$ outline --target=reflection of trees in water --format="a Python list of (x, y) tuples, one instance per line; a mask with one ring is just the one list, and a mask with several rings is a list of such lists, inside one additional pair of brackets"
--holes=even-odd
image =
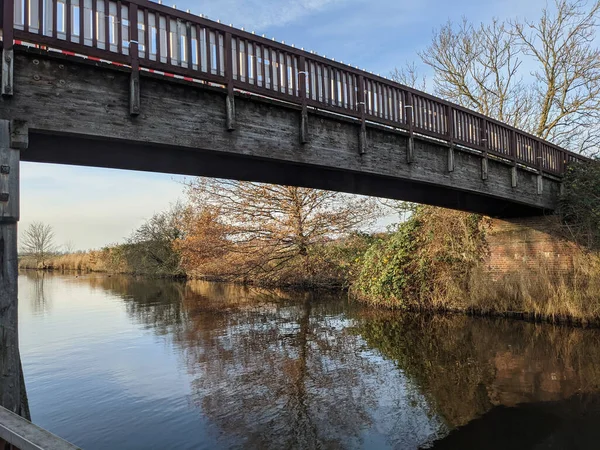
[(379, 312), (367, 314), (358, 330), (371, 346), (396, 362), (397, 366), (407, 374), (419, 392), (425, 395), (434, 411), (444, 418), (449, 427), (461, 426), (497, 405), (511, 406), (525, 402), (558, 400), (566, 398), (579, 391), (595, 392), (600, 389), (600, 331), (532, 324), (518, 321), (495, 320), (457, 316), (451, 317), (437, 316), (405, 315)]
[(78, 281), (92, 287), (112, 294), (123, 299), (128, 314), (138, 322), (153, 330), (159, 335), (164, 336), (171, 332), (182, 324), (185, 319), (185, 312), (182, 308), (182, 300), (185, 290), (185, 283), (163, 279), (145, 279), (141, 277), (114, 276), (98, 275), (93, 274), (78, 278)]
[(318, 300), (311, 294), (287, 294), (247, 289), (235, 286), (222, 287), (204, 284), (185, 297), (185, 308), (188, 313), (187, 325), (176, 338), (184, 350), (190, 371), (194, 376), (193, 397), (205, 413), (219, 424), (224, 431), (239, 438), (245, 446), (256, 448), (294, 448), (341, 447), (358, 440), (360, 430), (371, 423), (368, 409), (376, 403), (360, 376), (371, 370), (368, 362), (361, 357), (360, 340), (339, 331), (339, 317), (327, 309), (331, 303)]
[[(166, 335), (180, 349), (192, 378), (192, 400), (224, 433), (246, 447), (259, 448), (340, 448), (360, 445), (361, 433), (374, 422), (373, 415), (381, 399), (376, 397), (379, 386), (399, 378), (381, 369), (379, 361), (365, 357), (364, 341), (358, 336), (348, 332), (346, 314), (350, 308), (344, 299), (306, 293), (294, 293), (227, 284), (192, 282), (186, 284), (121, 277), (91, 277), (84, 279), (90, 286), (109, 291), (125, 300), (128, 312), (134, 319)], [(398, 421), (397, 427), (390, 425), (392, 446), (406, 437), (405, 427), (409, 420)], [(408, 406), (398, 401), (399, 414), (414, 415), (413, 423), (427, 418), (422, 413), (414, 414), (414, 408), (422, 412), (423, 405)], [(386, 390), (390, 403), (402, 395), (401, 388), (391, 386)]]
[(47, 290), (45, 290), (45, 279), (46, 275), (44, 271), (25, 271), (24, 274), (26, 278), (31, 282), (27, 284), (31, 290), (28, 296), (30, 300), (32, 311), (36, 314), (43, 314), (49, 311), (51, 307), (51, 297)]

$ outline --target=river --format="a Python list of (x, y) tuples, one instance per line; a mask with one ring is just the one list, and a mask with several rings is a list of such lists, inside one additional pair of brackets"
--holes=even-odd
[(600, 331), (530, 324), (525, 322), (455, 316), (434, 316), (373, 310), (348, 301), (345, 295), (287, 292), (204, 282), (179, 282), (104, 275), (56, 275), (28, 272), (19, 276), (21, 352), (33, 422), (86, 449), (355, 448), (572, 448), (600, 442)]

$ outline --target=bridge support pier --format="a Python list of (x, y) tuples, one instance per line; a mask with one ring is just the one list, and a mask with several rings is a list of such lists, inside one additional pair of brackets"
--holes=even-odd
[(0, 120), (0, 405), (11, 411), (23, 416), (29, 419), (29, 411), (26, 400), (25, 388), (20, 359), (18, 329), (18, 289), (17, 285), (18, 269), (17, 240), (17, 223), (19, 219), (19, 176), (20, 150), (27, 148), (28, 142), (27, 126), (22, 122), (16, 121)]

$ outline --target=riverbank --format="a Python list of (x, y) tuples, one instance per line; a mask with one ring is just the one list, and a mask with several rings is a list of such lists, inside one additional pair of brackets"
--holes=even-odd
[[(450, 312), (481, 316), (494, 316), (516, 318), (539, 322), (561, 323), (585, 326), (600, 325), (600, 254), (559, 236), (550, 236), (556, 246), (547, 252), (535, 248), (535, 243), (527, 240), (523, 245), (524, 255), (509, 255), (510, 264), (500, 270), (490, 267), (490, 253), (515, 251), (515, 246), (494, 241), (494, 248), (490, 248), (491, 237), (497, 224), (485, 217), (428, 207), (418, 207), (409, 221), (399, 225), (396, 232), (380, 240), (364, 255), (360, 272), (351, 290), (353, 297), (371, 306), (413, 311)], [(560, 222), (548, 217), (548, 223)]]
[[(289, 281), (240, 279), (214, 276), (161, 274), (146, 274), (128, 268), (118, 256), (119, 252), (114, 248), (52, 257), (45, 261), (43, 268), (31, 259), (21, 258), (19, 268), (61, 272), (126, 274), (160, 278), (201, 280), (290, 289), (315, 289), (333, 291), (348, 291), (352, 298), (378, 309), (382, 308), (411, 311), (462, 314), (474, 316), (501, 317), (576, 326), (600, 326), (600, 255), (579, 248), (572, 256), (573, 265), (570, 271), (556, 272), (541, 255), (538, 261), (530, 261), (514, 270), (500, 275), (489, 270), (485, 258), (473, 256), (487, 247), (486, 235), (490, 226), (487, 219), (470, 217), (462, 213), (443, 211), (444, 218), (437, 217), (453, 231), (454, 240), (441, 246), (437, 240), (425, 240), (416, 236), (427, 236), (431, 231), (425, 224), (422, 213), (399, 227), (398, 232), (379, 236), (371, 246), (356, 257), (355, 253), (344, 259), (345, 268), (339, 262), (337, 275), (322, 276), (319, 283), (296, 278), (295, 283)], [(434, 252), (430, 247), (432, 241), (436, 243)], [(461, 235), (456, 231), (461, 228), (466, 231)]]

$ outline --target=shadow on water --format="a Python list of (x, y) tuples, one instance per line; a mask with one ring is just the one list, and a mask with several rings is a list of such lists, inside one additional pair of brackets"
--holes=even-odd
[(443, 420), (449, 430), (457, 429), (445, 439), (437, 441), (434, 448), (480, 448), (485, 441), (485, 448), (578, 448), (564, 445), (566, 438), (582, 444), (581, 448), (589, 448), (590, 438), (598, 436), (600, 385), (600, 331), (510, 321), (453, 316), (403, 315), (398, 314), (365, 312), (358, 331), (371, 346), (393, 361), (409, 378), (414, 387), (424, 395), (433, 412)]
[(566, 441), (575, 443), (565, 448), (588, 448), (589, 442), (600, 442), (600, 330), (588, 330), (497, 319), (483, 319), (460, 316), (435, 316), (375, 311), (348, 302), (344, 296), (291, 292), (203, 282), (184, 283), (113, 276), (86, 276), (73, 281), (122, 298), (129, 318), (167, 340), (176, 349), (191, 380), (190, 403), (217, 425), (221, 433), (231, 439), (226, 445), (253, 448), (343, 448), (372, 447), (413, 448), (560, 448)]
[(514, 407), (496, 406), (482, 416), (453, 431), (446, 437), (437, 441), (429, 448), (437, 450), (452, 449), (474, 450), (482, 448), (481, 443), (485, 442), (485, 449), (510, 449), (514, 450), (539, 449), (573, 450), (598, 448), (600, 440), (600, 394), (578, 394), (564, 400), (549, 402), (536, 402), (521, 404)]

